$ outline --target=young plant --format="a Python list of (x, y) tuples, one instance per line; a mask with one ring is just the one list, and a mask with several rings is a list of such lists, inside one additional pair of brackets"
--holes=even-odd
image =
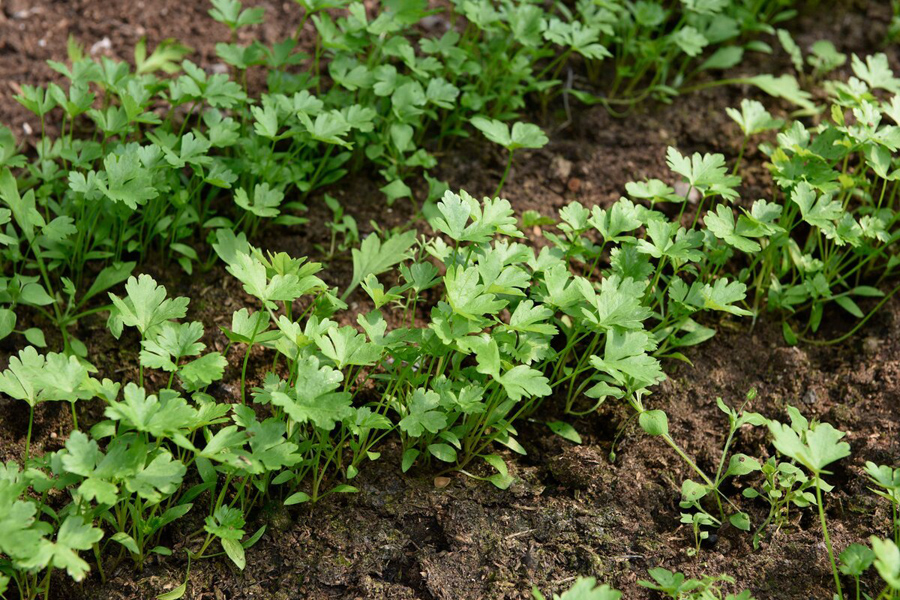
[(22, 472), (16, 463), (10, 463), (0, 470), (0, 532), (0, 551), (4, 556), (0, 561), (0, 594), (10, 580), (15, 583), (21, 598), (29, 600), (49, 597), (53, 570), (63, 570), (75, 581), (83, 581), (90, 569), (88, 564), (78, 554), (95, 546), (103, 536), (103, 531), (87, 522), (79, 515), (65, 509), (57, 513), (45, 505), (46, 495), (36, 501), (26, 492), (32, 484), (46, 492), (51, 486), (46, 484), (46, 479), (30, 470)]
[(900, 548), (890, 539), (883, 540), (873, 535), (870, 540), (875, 557), (874, 566), (886, 586), (876, 599), (895, 600), (900, 597)]
[(900, 544), (900, 469), (894, 468), (884, 465), (878, 465), (868, 460), (864, 469), (870, 480), (878, 489), (870, 488), (873, 492), (889, 501), (891, 509), (891, 520), (895, 544)]
[[(134, 327), (138, 330), (142, 346), (148, 338), (155, 335), (162, 326), (172, 320), (184, 317), (190, 300), (184, 297), (179, 297), (172, 299), (167, 298), (166, 288), (158, 284), (150, 275), (142, 274), (137, 278), (131, 276), (125, 284), (126, 297), (121, 298), (112, 293), (108, 293), (113, 305), (108, 318), (108, 327), (116, 340), (121, 336), (124, 326)], [(142, 361), (140, 368), (139, 385), (143, 386), (143, 371), (144, 365)]]
[[(331, 241), (327, 251), (323, 248), (319, 247), (319, 251), (329, 259), (333, 258), (336, 251), (342, 253), (359, 243), (359, 234), (356, 221), (352, 215), (346, 214), (342, 205), (332, 196), (325, 194), (324, 201), (332, 213), (332, 221), (326, 224), (331, 232)], [(337, 241), (340, 236), (340, 242)]]
[[(598, 585), (595, 578), (591, 577), (579, 577), (573, 585), (567, 590), (561, 594), (554, 594), (552, 600), (620, 600), (622, 593), (611, 588), (607, 584)], [(538, 590), (536, 586), (533, 586), (532, 593), (534, 600), (545, 600), (545, 596)]]
[(739, 126), (743, 134), (742, 144), (732, 172), (733, 174), (737, 172), (750, 138), (754, 135), (767, 131), (781, 128), (784, 124), (782, 120), (773, 118), (760, 102), (749, 99), (742, 99), (739, 112), (732, 108), (726, 108), (726, 112)]
[(661, 567), (656, 567), (648, 571), (653, 581), (642, 580), (638, 581), (639, 585), (648, 589), (657, 591), (674, 600), (753, 600), (752, 594), (748, 590), (735, 594), (726, 593), (722, 588), (721, 584), (734, 584), (734, 579), (728, 575), (710, 576), (705, 576), (701, 579), (686, 578), (684, 574), (667, 570)]
[(773, 438), (773, 444), (780, 453), (791, 458), (803, 466), (812, 474), (821, 526), (829, 560), (831, 565), (838, 597), (843, 597), (838, 569), (834, 557), (831, 541), (828, 533), (822, 496), (822, 476), (830, 473), (824, 468), (840, 459), (850, 455), (850, 445), (840, 440), (847, 434), (837, 430), (827, 423), (811, 423), (795, 409), (791, 411), (791, 426), (774, 421), (769, 421), (768, 426)]
[[(790, 462), (777, 460), (774, 456), (760, 466), (764, 479), (759, 491), (751, 487), (745, 488), (741, 494), (748, 499), (762, 498), (769, 504), (769, 510), (765, 520), (755, 531), (752, 539), (754, 548), (758, 548), (764, 531), (774, 522), (776, 533), (790, 521), (790, 509), (794, 506), (802, 509), (816, 504), (816, 496), (811, 490), (816, 482), (803, 473), (802, 469)], [(834, 489), (824, 481), (818, 482), (825, 494)]]
[(860, 577), (872, 564), (876, 557), (874, 552), (869, 548), (860, 544), (850, 544), (839, 556), (840, 564), (839, 569), (842, 574), (853, 578), (856, 592), (855, 596), (857, 600), (861, 599), (860, 581)]
[(30, 446), (35, 408), (40, 403), (50, 401), (66, 401), (70, 403), (73, 425), (76, 430), (78, 426), (75, 404), (78, 400), (86, 400), (96, 397), (97, 382), (88, 375), (95, 370), (91, 365), (72, 356), (54, 353), (41, 355), (30, 345), (9, 360), (9, 367), (0, 374), (0, 391), (15, 399), (24, 400), (29, 406), (29, 417), (25, 443), (25, 462), (30, 458)]
[(522, 148), (535, 149), (541, 148), (547, 144), (549, 140), (542, 130), (537, 126), (529, 123), (515, 122), (511, 128), (501, 121), (478, 116), (471, 119), (472, 125), (481, 131), (487, 139), (505, 148), (508, 153), (507, 163), (493, 196), (499, 196), (511, 168), (515, 151)]

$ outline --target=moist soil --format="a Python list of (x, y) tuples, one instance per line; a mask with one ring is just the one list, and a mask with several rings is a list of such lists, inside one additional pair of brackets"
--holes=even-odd
[[(666, 445), (629, 423), (626, 409), (612, 402), (573, 423), (584, 441), (578, 446), (551, 434), (543, 423), (563, 416), (551, 398), (531, 421), (518, 425), (527, 456), (503, 453), (516, 482), (505, 492), (457, 473), (442, 481), (424, 469), (401, 475), (398, 445), (388, 442), (381, 459), (363, 468), (354, 482), (359, 494), (332, 496), (314, 506), (283, 508), (276, 501), (250, 515), (248, 532), (266, 524), (267, 532), (249, 552), (243, 573), (221, 557), (192, 563), (187, 599), (387, 598), (396, 600), (529, 598), (532, 584), (546, 593), (563, 591), (580, 575), (594, 576), (636, 599), (659, 597), (636, 584), (658, 565), (693, 576), (728, 574), (760, 599), (830, 599), (833, 583), (815, 512), (798, 509), (778, 532), (771, 527), (756, 550), (749, 535), (727, 525), (711, 535), (695, 558), (691, 528), (679, 523), (680, 483), (692, 473)], [(685, 353), (690, 361), (665, 364), (669, 379), (658, 386), (648, 403), (669, 413), (671, 435), (704, 471), (715, 471), (727, 431), (727, 419), (715, 406), (716, 397), (738, 406), (751, 387), (759, 394), (746, 408), (785, 420), (788, 404), (846, 431), (854, 454), (838, 463), (828, 481), (837, 488), (826, 500), (829, 529), (836, 549), (889, 531), (888, 507), (867, 490), (864, 463), (900, 464), (897, 429), (900, 413), (900, 301), (891, 300), (863, 329), (843, 344), (787, 347), (775, 319), (716, 321), (717, 337)], [(552, 140), (543, 150), (519, 155), (504, 193), (519, 213), (532, 209), (550, 217), (572, 200), (606, 207), (620, 196), (626, 182), (652, 176), (674, 184), (664, 160), (666, 147), (736, 156), (742, 139), (723, 109), (758, 94), (751, 88), (712, 88), (616, 120), (603, 109), (559, 108), (543, 120)], [(65, 2), (11, 0), (0, 11), (0, 119), (21, 139), (33, 141), (40, 125), (11, 99), (19, 85), (45, 83), (57, 76), (43, 61), (63, 58), (69, 34), (92, 52), (128, 59), (134, 44), (145, 35), (151, 46), (171, 36), (195, 48), (194, 60), (209, 69), (219, 68), (213, 44), (227, 37), (227, 30), (206, 16), (207, 3), (199, 0)], [(107, 560), (105, 584), (94, 571), (81, 586), (56, 576), (51, 597), (62, 599), (150, 599), (181, 584), (187, 565), (183, 548), (197, 546), (186, 534), (202, 527), (202, 511), (194, 510), (160, 541), (176, 551), (172, 557), (153, 557), (139, 573), (129, 563)], [(891, 14), (886, 2), (818, 5), (789, 25), (802, 48), (821, 38), (832, 40), (839, 50), (863, 55), (880, 50)], [(188, 318), (204, 322), (209, 348), (222, 350), (226, 343), (216, 326), (229, 324), (231, 312), (252, 302), (221, 266), (190, 277), (155, 260), (141, 268), (166, 284), (170, 294), (192, 297)], [(404, 201), (386, 209), (377, 177), (353, 174), (329, 190), (358, 221), (363, 234), (378, 225), (428, 227)], [(493, 192), (505, 158), (485, 143), (473, 141), (440, 157), (439, 177), (478, 196)], [(118, 343), (109, 336), (102, 317), (83, 319), (77, 331), (103, 376), (135, 380), (138, 339), (126, 333)], [(320, 260), (330, 241), (324, 223), (331, 218), (323, 202), (313, 196), (304, 227), (268, 229), (256, 244)], [(61, 448), (71, 428), (68, 407), (43, 404), (36, 413), (33, 448), (43, 453)], [(24, 405), (0, 397), (0, 460), (18, 459), (23, 452), (27, 415)], [(265, 2), (267, 21), (246, 33), (270, 43), (291, 34), (301, 14), (295, 3)], [(772, 185), (761, 154), (753, 143), (745, 156), (743, 202), (771, 195)], [(741, 430), (732, 450), (765, 459), (773, 451), (762, 431)], [(726, 490), (757, 525), (766, 517), (763, 502), (741, 499), (742, 487), (760, 482), (747, 476)], [(239, 359), (232, 354), (225, 379), (211, 392), (224, 402), (239, 395)], [(788, 58), (778, 51), (742, 67), (738, 74), (788, 70)], [(346, 285), (350, 278), (349, 256), (339, 253), (323, 273), (329, 284)], [(827, 312), (821, 339), (835, 337), (853, 326), (840, 312)], [(80, 419), (88, 425), (102, 417), (102, 406), (96, 402), (79, 405)], [(371, 305), (357, 292), (343, 321), (350, 323)], [(253, 354), (249, 386), (255, 382), (267, 362), (263, 354)], [(9, 337), (0, 344), (0, 369), (17, 349)], [(536, 243), (545, 243), (538, 228), (528, 232)], [(898, 65), (896, 49), (886, 49), (894, 67)], [(875, 582), (866, 580), (863, 588), (876, 595)]]

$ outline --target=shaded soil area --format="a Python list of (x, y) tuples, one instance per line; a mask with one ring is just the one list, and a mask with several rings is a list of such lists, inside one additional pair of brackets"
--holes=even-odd
[[(612, 403), (574, 423), (584, 440), (577, 446), (550, 434), (542, 422), (560, 417), (552, 399), (533, 421), (518, 426), (528, 456), (504, 453), (516, 481), (506, 492), (457, 474), (446, 487), (437, 487), (430, 472), (399, 473), (399, 449), (392, 441), (381, 447), (383, 458), (363, 468), (354, 482), (360, 494), (330, 498), (312, 507), (282, 508), (276, 501), (253, 514), (246, 530), (268, 525), (267, 534), (249, 552), (243, 573), (221, 558), (193, 563), (187, 597), (201, 599), (385, 598), (426, 600), (528, 598), (533, 583), (546, 593), (564, 589), (579, 575), (592, 575), (637, 599), (657, 597), (637, 585), (655, 565), (698, 575), (729, 574), (760, 599), (830, 599), (833, 582), (814, 512), (794, 511), (789, 523), (753, 549), (749, 535), (726, 525), (692, 558), (686, 552), (694, 545), (691, 529), (679, 523), (680, 483), (692, 473), (668, 447), (629, 424), (609, 460), (615, 435), (629, 418), (625, 409)], [(837, 465), (829, 481), (838, 488), (827, 500), (830, 533), (837, 548), (889, 530), (887, 507), (865, 488), (864, 462), (900, 464), (897, 428), (900, 412), (900, 303), (891, 301), (859, 334), (841, 346), (786, 347), (778, 324), (763, 317), (754, 329), (748, 321), (721, 321), (715, 339), (687, 353), (693, 364), (667, 363), (668, 378), (647, 402), (668, 412), (672, 436), (705, 471), (715, 471), (728, 423), (714, 403), (718, 395), (734, 407), (752, 386), (760, 393), (748, 408), (785, 421), (787, 404), (846, 431), (854, 454)], [(552, 142), (540, 151), (520, 155), (504, 192), (519, 213), (531, 209), (548, 216), (575, 199), (588, 206), (614, 203), (628, 181), (652, 176), (674, 183), (664, 159), (668, 144), (687, 152), (722, 152), (732, 161), (740, 146), (739, 132), (723, 110), (757, 91), (730, 86), (689, 95), (668, 106), (650, 107), (625, 119), (614, 119), (601, 109), (575, 108), (570, 118), (561, 112), (547, 125)], [(0, 25), (0, 119), (22, 137), (24, 123), (36, 124), (11, 98), (16, 85), (43, 83), (55, 75), (42, 61), (63, 58), (69, 33), (90, 47), (108, 37), (97, 51), (127, 59), (135, 42), (145, 34), (151, 44), (173, 36), (197, 49), (194, 60), (209, 67), (217, 62), (213, 46), (228, 33), (206, 15), (207, 3), (196, 0), (145, 2), (12, 2), (3, 4)], [(153, 557), (140, 574), (125, 563), (107, 566), (107, 584), (94, 575), (79, 587), (58, 576), (53, 588), (55, 598), (149, 599), (176, 586), (184, 579), (184, 534), (202, 526), (202, 511), (193, 511), (161, 540), (176, 551), (172, 558)], [(832, 40), (841, 51), (865, 54), (879, 49), (891, 13), (887, 3), (866, 2), (819, 8), (790, 25), (802, 48), (823, 37)], [(192, 277), (152, 263), (143, 268), (165, 283), (171, 294), (192, 297), (188, 318), (204, 322), (209, 348), (223, 350), (226, 338), (214, 331), (250, 300), (220, 266)], [(371, 231), (370, 219), (386, 227), (409, 224), (428, 229), (406, 202), (386, 208), (378, 189), (383, 183), (364, 174), (347, 178), (330, 191), (358, 221), (362, 232)], [(440, 157), (439, 177), (476, 195), (492, 193), (506, 158), (482, 142)], [(118, 343), (107, 334), (102, 315), (82, 320), (79, 333), (104, 376), (135, 380), (137, 338), (126, 333)], [(307, 226), (268, 230), (257, 243), (315, 259), (330, 239), (322, 223), (331, 217), (323, 203), (312, 197)], [(0, 460), (15, 459), (22, 454), (27, 415), (24, 407), (0, 397)], [(38, 409), (34, 446), (45, 452), (61, 448), (70, 428), (68, 407), (52, 405)], [(271, 43), (291, 33), (301, 12), (293, 2), (265, 2), (268, 23), (249, 32)], [(745, 157), (743, 201), (769, 196), (772, 185), (755, 143)], [(763, 459), (773, 451), (762, 431), (742, 430), (733, 449)], [(728, 491), (756, 525), (766, 517), (764, 503), (740, 498), (741, 487), (760, 482), (747, 476)], [(329, 284), (346, 285), (350, 275), (349, 256), (338, 256), (323, 274)], [(789, 67), (787, 57), (778, 52), (741, 68), (753, 72), (778, 72)], [(233, 361), (215, 395), (222, 400), (238, 395), (239, 366)], [(826, 313), (825, 336), (847, 329), (841, 313)], [(103, 409), (98, 401), (80, 406), (84, 422), (100, 419)], [(371, 308), (358, 292), (342, 321), (355, 322), (355, 312)], [(0, 342), (0, 368), (15, 349), (9, 339)], [(261, 353), (251, 361), (251, 385), (266, 361)], [(538, 229), (529, 233), (542, 243)]]

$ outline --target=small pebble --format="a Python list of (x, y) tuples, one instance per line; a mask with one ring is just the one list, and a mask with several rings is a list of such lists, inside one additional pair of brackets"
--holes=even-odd
[(104, 37), (103, 39), (99, 41), (94, 43), (91, 47), (89, 51), (90, 55), (94, 55), (102, 51), (109, 51), (112, 47), (111, 41), (108, 37)]
[(553, 159), (551, 167), (555, 177), (565, 183), (571, 175), (573, 167), (573, 163), (560, 155), (556, 155)]
[(805, 393), (802, 399), (802, 401), (806, 404), (812, 405), (816, 403), (818, 399), (817, 394), (814, 389), (809, 388)]
[(866, 354), (876, 354), (881, 346), (881, 340), (872, 336), (865, 338), (862, 345), (863, 349)]

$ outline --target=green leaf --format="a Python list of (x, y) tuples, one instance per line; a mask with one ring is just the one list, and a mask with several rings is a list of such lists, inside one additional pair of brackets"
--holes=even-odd
[(334, 361), (339, 369), (352, 365), (364, 366), (374, 364), (381, 356), (382, 350), (378, 345), (368, 342), (365, 336), (357, 332), (353, 327), (347, 326), (340, 328), (332, 327), (322, 336), (316, 337), (316, 343), (324, 355)]
[(217, 352), (211, 352), (186, 364), (179, 369), (178, 374), (186, 390), (192, 392), (204, 388), (213, 382), (221, 379), (224, 374), (224, 370), (228, 363), (224, 356)]
[[(273, 140), (277, 138), (279, 126), (277, 108), (269, 96), (263, 96), (262, 106), (255, 106), (251, 107), (251, 111), (254, 118), (254, 130), (261, 136)], [(217, 50), (219, 49), (219, 45), (217, 45)]]
[(547, 422), (548, 427), (557, 435), (576, 444), (580, 444), (583, 442), (581, 437), (574, 427), (567, 423), (560, 421)]
[(875, 556), (874, 565), (880, 576), (891, 589), (896, 590), (900, 590), (900, 550), (896, 544), (890, 539), (880, 539), (873, 535), (870, 539)]
[(865, 316), (861, 309), (851, 297), (847, 296), (837, 296), (833, 299), (839, 306), (858, 319), (861, 319)]
[(750, 518), (748, 514), (744, 512), (739, 512), (733, 514), (729, 516), (729, 522), (735, 527), (743, 531), (750, 531), (751, 525)]
[(262, 538), (267, 529), (267, 525), (264, 524), (251, 536), (245, 541), (241, 542), (241, 546), (245, 549), (251, 548), (253, 546)]
[(280, 214), (279, 207), (284, 197), (284, 193), (278, 189), (271, 189), (268, 183), (256, 184), (254, 189), (252, 202), (243, 188), (238, 188), (235, 192), (235, 202), (238, 206), (260, 218), (274, 218)]
[(900, 80), (895, 78), (889, 64), (886, 54), (882, 53), (878, 53), (867, 56), (864, 63), (856, 54), (852, 54), (851, 66), (855, 75), (860, 79), (864, 81), (873, 89), (883, 89), (895, 94), (900, 93)]
[(543, 376), (541, 372), (525, 365), (517, 365), (502, 375), (498, 380), (501, 384), (511, 400), (517, 401), (523, 397), (541, 397), (550, 395), (553, 391), (548, 384), (549, 380)]
[(136, 542), (131, 536), (123, 532), (118, 532), (109, 539), (120, 544), (130, 551), (132, 554), (139, 555), (140, 551)]
[(180, 600), (186, 592), (187, 581), (180, 585), (169, 592), (157, 596), (157, 600)]
[[(599, 585), (594, 577), (578, 577), (573, 586), (560, 595), (554, 594), (553, 600), (621, 600), (622, 593), (611, 588), (607, 585)], [(536, 588), (533, 592), (535, 596), (535, 600), (544, 600)]]
[[(126, 296), (123, 300), (114, 294), (108, 293), (115, 308), (110, 314), (110, 323), (116, 322), (137, 328), (144, 337), (150, 334), (158, 327), (168, 320), (180, 318), (185, 316), (189, 299), (182, 297), (171, 299), (166, 299), (166, 287), (157, 284), (150, 275), (142, 274), (138, 278), (130, 277), (125, 286)], [(121, 326), (112, 326), (114, 336), (117, 328), (121, 332)]]
[(626, 331), (612, 330), (606, 338), (604, 355), (602, 359), (596, 356), (590, 357), (590, 362), (595, 368), (612, 376), (619, 384), (624, 385), (632, 384), (638, 388), (646, 387), (662, 381), (665, 377), (658, 360), (648, 355), (645, 351), (655, 347), (648, 334), (642, 331)]
[(433, 444), (428, 444), (428, 452), (443, 462), (455, 463), (457, 459), (457, 454), (455, 449), (451, 445), (440, 443)]
[(298, 113), (298, 117), (312, 138), (323, 143), (334, 145), (339, 145), (349, 149), (353, 146), (343, 137), (350, 132), (351, 127), (341, 112), (336, 110), (323, 112), (317, 115), (314, 123), (307, 114), (303, 112)]
[(49, 552), (52, 557), (49, 562), (51, 566), (65, 570), (71, 578), (77, 581), (82, 581), (89, 570), (89, 565), (78, 556), (78, 551), (88, 550), (103, 537), (103, 531), (84, 521), (80, 515), (69, 515), (61, 525), (55, 543), (47, 542), (48, 547), (36, 549), (38, 553)]
[(536, 125), (520, 122), (514, 123), (511, 132), (507, 125), (501, 121), (477, 116), (471, 119), (471, 124), (481, 131), (489, 140), (502, 146), (508, 150), (513, 151), (520, 148), (540, 148), (547, 144), (548, 139), (542, 130)]
[(761, 464), (756, 458), (748, 456), (744, 454), (739, 453), (732, 456), (727, 469), (723, 477), (732, 476), (740, 476), (761, 470)]
[(106, 197), (115, 202), (121, 202), (133, 210), (158, 196), (159, 192), (153, 184), (153, 178), (149, 169), (143, 165), (137, 151), (132, 150), (120, 155), (112, 153), (103, 158), (107, 182), (97, 179), (97, 185)]
[(412, 191), (402, 180), (398, 178), (378, 189), (387, 197), (388, 205), (393, 204), (397, 199), (411, 197), (412, 195)]
[[(0, 340), (6, 337), (14, 331), (17, 320), (16, 314), (13, 310), (5, 308), (0, 308)], [(30, 340), (28, 341), (34, 345), (40, 345), (35, 343)]]
[(166, 450), (159, 454), (149, 463), (141, 469), (132, 477), (126, 480), (126, 488), (151, 503), (158, 503), (178, 490), (186, 472), (186, 467), (179, 461), (174, 459)]
[(243, 515), (239, 509), (223, 505), (216, 509), (213, 515), (206, 517), (205, 521), (204, 530), (209, 533), (221, 539), (239, 540), (243, 537), (245, 533), (243, 529), (245, 522)]
[(471, 124), (484, 134), (487, 139), (508, 149), (512, 144), (511, 134), (508, 126), (501, 121), (477, 116), (471, 119)]
[(216, 20), (226, 25), (231, 29), (262, 23), (264, 15), (264, 7), (256, 7), (242, 10), (242, 3), (238, 0), (212, 0), (213, 8), (208, 11), (210, 15)]
[[(42, 330), (35, 327), (24, 330), (23, 334), (27, 341), (31, 344), (38, 347), (43, 348), (47, 346), (44, 334)], [(0, 311), (0, 340), (3, 337), (2, 332), (2, 311)]]
[(783, 124), (782, 120), (773, 118), (761, 103), (755, 100), (747, 99), (743, 99), (739, 111), (732, 108), (726, 108), (726, 113), (739, 125), (745, 136), (749, 136), (773, 129), (779, 129)]
[(844, 213), (841, 203), (832, 199), (830, 195), (825, 194), (817, 197), (814, 188), (806, 182), (801, 182), (794, 189), (791, 195), (791, 200), (799, 206), (804, 220), (811, 225), (821, 228), (827, 233), (835, 233), (835, 221), (841, 219)]
[(10, 357), (8, 368), (0, 374), (0, 390), (14, 399), (23, 400), (33, 407), (40, 401), (43, 388), (43, 384), (40, 378), (45, 362), (45, 357), (37, 353), (36, 349), (30, 346), (19, 351), (17, 356)]
[(384, 272), (393, 266), (411, 257), (409, 251), (416, 242), (416, 231), (412, 230), (404, 233), (391, 236), (383, 243), (375, 233), (371, 234), (363, 240), (360, 249), (352, 249), (353, 265), (353, 276), (350, 284), (341, 298), (347, 298), (352, 291), (370, 274), (377, 275)]
[(559, 331), (556, 327), (548, 322), (554, 315), (553, 311), (544, 306), (536, 305), (530, 300), (523, 300), (516, 307), (509, 319), (509, 324), (500, 328), (500, 330), (505, 330), (514, 331), (522, 333), (534, 333), (553, 336)]
[(146, 38), (142, 38), (136, 46), (134, 52), (136, 73), (140, 75), (153, 73), (160, 71), (169, 74), (177, 73), (180, 69), (178, 63), (186, 56), (192, 52), (191, 48), (183, 45), (172, 39), (165, 39), (158, 44), (148, 58), (146, 54)]
[(855, 543), (850, 545), (840, 554), (839, 558), (841, 563), (839, 568), (842, 573), (849, 576), (859, 577), (871, 566), (876, 557), (874, 551), (861, 544)]
[(297, 362), (297, 383), (288, 393), (278, 392), (272, 394), (271, 402), (277, 406), (282, 407), (291, 418), (299, 423), (311, 422), (317, 427), (326, 431), (333, 429), (336, 423), (352, 415), (350, 394), (345, 392), (335, 392), (343, 380), (343, 373), (328, 366), (321, 366), (317, 357), (310, 356)]
[(241, 571), (246, 567), (246, 561), (244, 549), (240, 542), (232, 539), (222, 538), (220, 541), (226, 554), (231, 560)]
[(795, 333), (786, 319), (782, 323), (782, 330), (783, 336), (787, 344), (793, 346), (798, 343), (798, 339)]
[(33, 189), (27, 192), (24, 198), (20, 196), (16, 179), (8, 168), (4, 167), (0, 174), (0, 198), (9, 206), (16, 223), (29, 242), (34, 241), (34, 229), (44, 227), (45, 221), (37, 209)]
[(258, 311), (251, 314), (247, 308), (242, 308), (232, 314), (232, 323), (231, 330), (221, 328), (231, 342), (250, 344), (252, 339), (258, 342), (269, 341), (269, 338), (274, 336), (274, 340), (279, 336), (278, 332), (267, 332), (270, 319), (269, 313), (265, 311)]
[(110, 399), (104, 413), (107, 418), (122, 422), (127, 426), (143, 432), (147, 432), (156, 437), (169, 437), (192, 428), (198, 420), (198, 413), (183, 397), (171, 390), (161, 390), (158, 395), (147, 395), (146, 390), (130, 382), (124, 387), (124, 398), (122, 402)]
[(678, 262), (699, 262), (704, 258), (704, 254), (698, 249), (701, 245), (703, 237), (701, 232), (694, 230), (687, 230), (676, 223), (672, 223), (662, 220), (652, 220), (647, 226), (647, 238), (638, 240), (636, 248), (638, 252), (657, 258), (667, 257)]
[(413, 438), (421, 436), (426, 430), (435, 434), (446, 426), (446, 416), (437, 409), (440, 402), (440, 395), (433, 391), (429, 391), (419, 388), (414, 393), (408, 404), (408, 414), (400, 420), (399, 426), (402, 431)]
[(50, 240), (54, 242), (63, 242), (69, 237), (77, 233), (78, 229), (74, 226), (74, 221), (71, 217), (65, 216), (61, 216), (53, 219), (42, 228), (42, 233)]
[(309, 495), (303, 492), (296, 492), (285, 499), (283, 503), (285, 506), (289, 506), (307, 502), (311, 499)]
[(713, 285), (705, 284), (695, 280), (689, 288), (680, 278), (673, 281), (669, 289), (669, 295), (674, 301), (696, 309), (724, 311), (737, 316), (746, 316), (752, 313), (747, 310), (734, 305), (742, 301), (746, 298), (746, 285), (742, 283), (728, 280), (724, 278), (717, 279)]
[(824, 469), (828, 464), (850, 455), (850, 447), (848, 443), (840, 441), (846, 434), (837, 430), (828, 423), (820, 423), (814, 429), (810, 429), (805, 432), (805, 442), (792, 427), (772, 420), (769, 424), (769, 429), (773, 437), (773, 442), (777, 450), (786, 456), (795, 459), (817, 475), (825, 473)]
[(470, 195), (462, 190), (457, 194), (447, 190), (437, 205), (441, 217), (430, 219), (432, 226), (459, 242), (469, 242), (482, 243), (487, 242), (497, 234), (521, 237), (521, 233), (516, 229), (516, 220), (510, 204), (506, 199), (485, 199), (482, 205)]
[(406, 473), (411, 467), (420, 454), (420, 450), (413, 448), (411, 448), (406, 450), (403, 454), (401, 464), (401, 469), (403, 473)]
[(742, 82), (756, 86), (766, 93), (774, 97), (782, 98), (804, 109), (811, 110), (815, 110), (815, 104), (811, 101), (812, 95), (808, 92), (801, 89), (797, 81), (793, 76), (786, 74), (776, 77), (770, 74), (762, 74), (740, 81)]
[(469, 319), (475, 319), (486, 314), (494, 315), (507, 304), (505, 300), (499, 300), (493, 293), (485, 293), (486, 286), (480, 282), (480, 275), (477, 268), (473, 267), (465, 268), (458, 264), (455, 268), (449, 268), (444, 278), (447, 300), (454, 313)]
[(703, 154), (695, 153), (689, 158), (683, 156), (674, 147), (669, 147), (667, 151), (667, 164), (674, 171), (683, 176), (690, 186), (697, 189), (705, 194), (718, 194), (729, 200), (737, 198), (738, 194), (734, 189), (740, 182), (740, 177), (728, 175), (724, 156), (720, 154)]
[(661, 410), (651, 410), (640, 413), (639, 418), (639, 424), (644, 431), (650, 435), (655, 436), (668, 435), (668, 421), (666, 413)]
[(304, 273), (302, 269), (298, 272), (276, 272), (270, 276), (269, 270), (256, 253), (252, 256), (240, 250), (236, 250), (229, 258), (226, 270), (243, 283), (244, 291), (257, 298), (268, 308), (274, 310), (277, 306), (276, 302), (290, 303), (311, 291), (325, 287), (324, 282), (314, 275)]
[(804, 69), (804, 64), (801, 50), (800, 48), (793, 39), (788, 31), (783, 29), (778, 29), (776, 33), (781, 45), (790, 57), (793, 64), (798, 73), (802, 74)]
[(541, 148), (547, 144), (549, 140), (540, 127), (529, 123), (517, 122), (513, 124), (511, 135), (512, 145), (507, 149), (512, 150), (520, 148), (525, 148), (536, 149)]
[(136, 262), (115, 262), (102, 270), (96, 277), (88, 290), (80, 300), (79, 305), (86, 303), (89, 299), (102, 292), (128, 279), (136, 265)]
[(721, 70), (728, 69), (737, 65), (741, 62), (744, 54), (744, 49), (740, 46), (724, 46), (719, 48), (702, 63), (697, 70)]
[(180, 323), (165, 322), (157, 330), (153, 337), (141, 342), (140, 362), (144, 367), (159, 369), (169, 372), (176, 370), (179, 359), (200, 354), (205, 348), (205, 344), (199, 342), (204, 333), (202, 324), (198, 322), (179, 324)]
[(442, 77), (434, 77), (429, 80), (425, 93), (427, 101), (440, 107), (448, 110), (452, 110), (459, 95), (459, 89), (454, 85)]

